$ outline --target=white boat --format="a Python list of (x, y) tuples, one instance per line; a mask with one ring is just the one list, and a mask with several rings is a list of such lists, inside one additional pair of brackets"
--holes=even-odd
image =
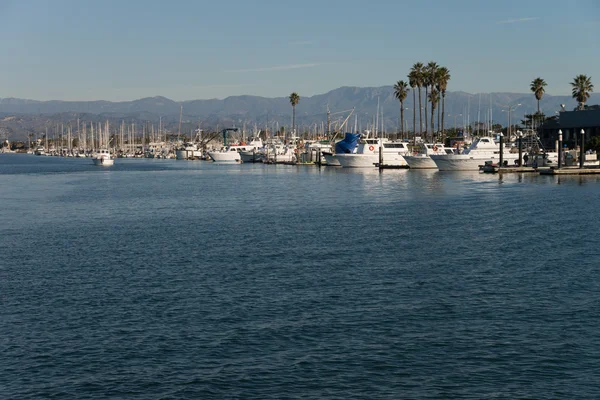
[(263, 160), (264, 163), (269, 163), (273, 164), (282, 163), (291, 163), (296, 161), (296, 152), (297, 148), (293, 145), (286, 145), (282, 143), (274, 143), (274, 144), (267, 146), (265, 156)]
[(209, 157), (216, 162), (225, 162), (232, 163), (241, 162), (241, 157), (240, 152), (256, 150), (260, 149), (263, 146), (261, 138), (256, 140), (254, 140), (248, 144), (244, 143), (227, 146), (219, 151), (212, 151), (208, 152)]
[(108, 149), (100, 149), (93, 158), (93, 161), (94, 165), (101, 166), (112, 166), (114, 163), (114, 159), (112, 158)]
[(335, 157), (344, 168), (362, 168), (375, 167), (379, 162), (379, 152), (380, 142), (383, 146), (383, 162), (384, 166), (393, 167), (407, 167), (408, 165), (403, 156), (409, 153), (408, 143), (391, 141), (384, 139), (369, 138), (360, 140), (356, 153), (352, 153), (336, 154)]
[(181, 160), (198, 159), (202, 158), (202, 151), (198, 149), (197, 145), (193, 143), (184, 143), (183, 146), (176, 150), (176, 159)]
[(240, 150), (241, 161), (245, 163), (250, 163), (261, 162), (263, 161), (266, 150), (261, 139), (259, 138), (255, 138), (249, 143), (252, 147), (246, 150)]
[[(435, 154), (430, 156), (440, 171), (463, 171), (467, 170), (476, 171), (487, 161), (498, 164), (500, 157), (499, 145), (495, 141), (493, 137), (486, 136), (486, 137), (477, 138), (468, 149), (464, 150), (461, 154)], [(505, 148), (503, 152), (503, 159), (509, 165), (514, 165), (514, 161), (518, 159), (518, 153), (512, 153), (509, 149)]]
[(39, 146), (35, 149), (34, 154), (38, 156), (46, 155), (45, 148), (43, 146)]
[(419, 151), (414, 153), (411, 155), (405, 155), (404, 158), (408, 164), (411, 169), (437, 169), (436, 163), (432, 160), (430, 156), (434, 154), (444, 155), (445, 154), (453, 154), (453, 149), (449, 148), (445, 148), (443, 144), (439, 143), (434, 144), (430, 143), (422, 143), (420, 146)]

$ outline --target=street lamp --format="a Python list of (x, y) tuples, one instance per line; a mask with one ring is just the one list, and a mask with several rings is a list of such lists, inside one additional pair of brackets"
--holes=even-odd
[[(504, 105), (503, 107), (509, 108), (508, 109), (508, 120), (509, 126), (508, 124), (508, 129), (509, 141), (510, 139), (512, 130), (511, 127), (511, 116), (512, 110), (516, 109), (517, 107), (521, 105), (521, 103), (517, 103), (519, 104), (511, 105)], [(505, 110), (501, 110), (504, 112), (505, 112)]]

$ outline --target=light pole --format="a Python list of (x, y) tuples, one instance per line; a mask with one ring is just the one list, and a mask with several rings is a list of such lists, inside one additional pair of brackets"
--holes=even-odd
[[(506, 107), (508, 110), (508, 131), (509, 141), (510, 139), (512, 130), (511, 127), (511, 114), (514, 109), (515, 109), (522, 104), (520, 103), (513, 105), (506, 105), (502, 107)], [(507, 110), (502, 110), (503, 112)]]
[(563, 134), (562, 130), (559, 129), (558, 134), (558, 168), (559, 170), (562, 166), (563, 143)]

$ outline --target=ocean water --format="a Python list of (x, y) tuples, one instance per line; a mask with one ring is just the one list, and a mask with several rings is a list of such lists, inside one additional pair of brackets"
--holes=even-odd
[(310, 398), (337, 399), (600, 399), (600, 248), (598, 244), (600, 177), (506, 176), (414, 170), (363, 170), (263, 165), (233, 165), (167, 160), (118, 159), (113, 168), (94, 167), (89, 160), (0, 154), (0, 399), (183, 399), (228, 398), (251, 399)]

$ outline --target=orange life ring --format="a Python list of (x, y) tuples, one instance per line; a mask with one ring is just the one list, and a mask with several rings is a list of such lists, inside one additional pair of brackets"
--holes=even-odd
[(369, 146), (369, 150), (372, 151), (374, 150), (374, 146), (370, 145), (372, 146)]
[(434, 145), (433, 149), (434, 151), (438, 151), (438, 149), (437, 145)]

